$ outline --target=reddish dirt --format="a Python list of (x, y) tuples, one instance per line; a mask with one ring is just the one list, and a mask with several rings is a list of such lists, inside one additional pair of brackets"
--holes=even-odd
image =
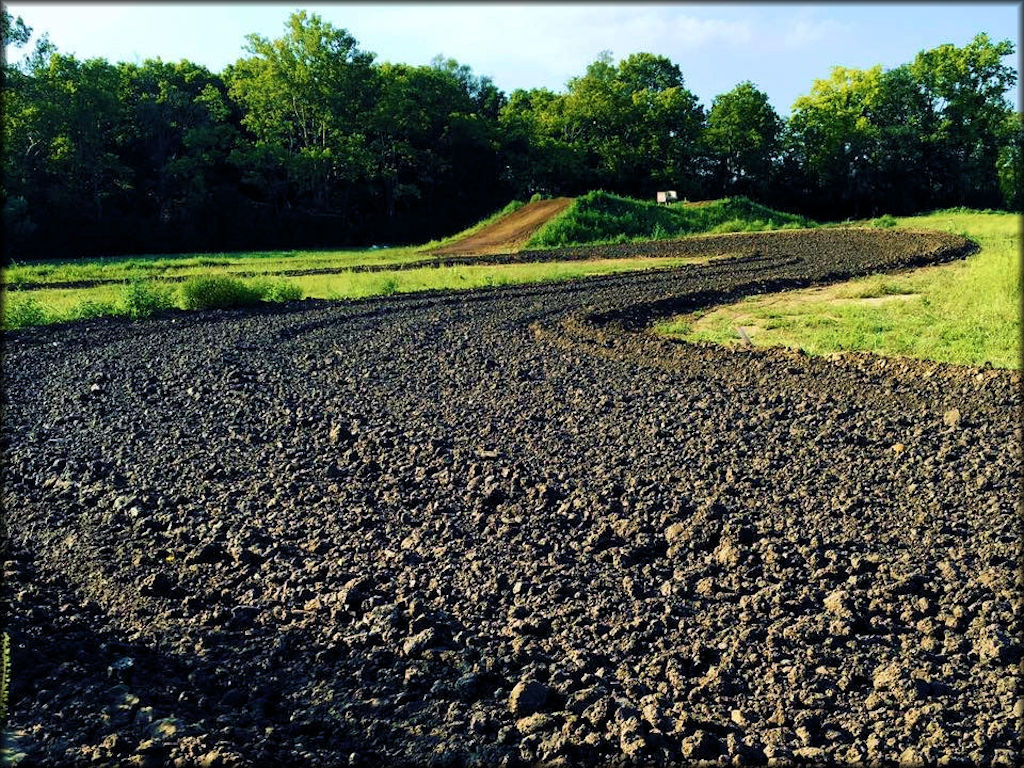
[(540, 227), (567, 208), (573, 198), (562, 197), (528, 203), (520, 209), (473, 234), (455, 243), (436, 249), (436, 253), (463, 255), (488, 255), (514, 252), (520, 250)]

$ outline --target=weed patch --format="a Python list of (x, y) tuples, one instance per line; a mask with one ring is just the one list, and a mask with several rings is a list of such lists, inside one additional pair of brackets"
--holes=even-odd
[[(144, 280), (138, 279), (127, 282), (122, 291), (121, 304), (125, 315), (133, 319), (139, 319), (148, 317), (158, 311), (169, 309), (174, 306), (173, 294), (169, 288)], [(83, 307), (87, 304), (95, 304), (94, 310), (102, 310), (106, 305), (93, 302), (86, 302), (78, 306)], [(113, 311), (100, 312), (91, 316), (98, 316), (102, 314), (115, 314)]]
[(182, 284), (179, 290), (181, 308), (190, 310), (220, 308), (236, 308), (258, 304), (262, 299), (262, 292), (259, 287), (248, 284), (238, 279), (220, 275), (192, 277)]
[(33, 297), (8, 293), (6, 297), (6, 305), (4, 309), (4, 327), (11, 329), (16, 329), (36, 325), (43, 325), (50, 321), (50, 315), (44, 306)]

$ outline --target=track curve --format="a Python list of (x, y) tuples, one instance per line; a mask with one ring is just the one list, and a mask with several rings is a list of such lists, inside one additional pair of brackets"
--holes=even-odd
[(817, 230), (747, 235), (733, 257), (706, 265), (542, 285), (233, 312), (174, 313), (140, 324), (108, 319), (9, 333), (4, 338), (4, 505), (10, 545), (5, 564), (5, 617), (14, 645), (10, 744), (32, 764), (429, 764), (622, 764), (629, 762), (917, 759), (986, 764), (1017, 760), (1021, 607), (1014, 580), (1020, 553), (1020, 379), (1017, 373), (857, 356), (832, 361), (785, 351), (735, 351), (669, 342), (645, 331), (661, 315), (748, 294), (962, 257), (973, 247), (962, 238), (934, 233)]

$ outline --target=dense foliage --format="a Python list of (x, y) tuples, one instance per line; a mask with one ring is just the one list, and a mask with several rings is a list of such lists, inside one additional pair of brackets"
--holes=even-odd
[[(716, 98), (707, 112), (686, 85), (679, 67), (665, 57), (638, 52), (617, 63), (604, 53), (560, 93), (535, 88), (505, 94), (463, 64), (439, 57), (425, 67), (378, 62), (346, 31), (302, 11), (292, 14), (280, 39), (249, 35), (243, 57), (219, 74), (189, 62), (116, 63), (61, 54), (44, 37), (20, 64), (3, 66), (3, 208), (6, 257), (61, 257), (138, 252), (318, 247), (420, 241), (447, 234), (498, 208), (510, 198), (526, 199), (535, 194), (577, 195), (596, 188), (649, 199), (657, 189), (674, 189), (691, 200), (739, 195), (821, 219), (898, 214), (951, 205), (1020, 209), (1022, 202), (1020, 164), (1021, 118), (1004, 98), (1017, 76), (1003, 61), (1014, 47), (979, 34), (968, 46), (942, 45), (891, 71), (836, 68), (795, 103), (789, 118), (780, 117), (750, 81)], [(3, 11), (3, 39), (13, 46), (27, 46), (31, 30)]]

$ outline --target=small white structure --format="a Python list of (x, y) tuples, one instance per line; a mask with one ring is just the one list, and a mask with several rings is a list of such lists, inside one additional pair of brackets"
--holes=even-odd
[(657, 191), (657, 202), (667, 204), (678, 201), (677, 191), (671, 190), (666, 191)]

